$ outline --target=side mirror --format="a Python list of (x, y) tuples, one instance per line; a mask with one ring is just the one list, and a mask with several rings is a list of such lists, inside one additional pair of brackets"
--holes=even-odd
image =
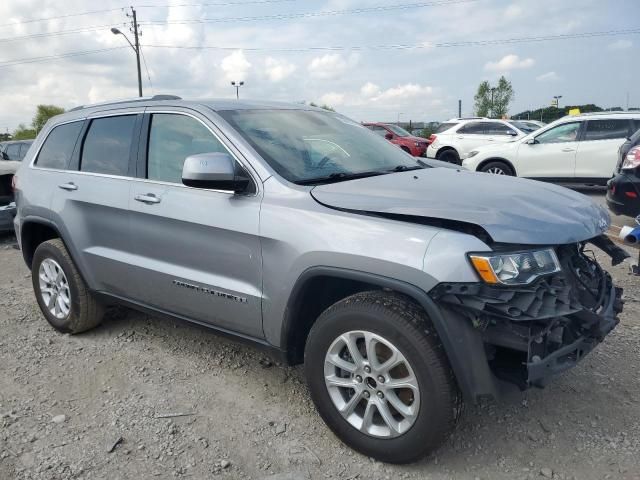
[(212, 152), (188, 156), (185, 160), (182, 173), (182, 180), (183, 184), (191, 187), (216, 190), (231, 191), (235, 193), (241, 193), (245, 191), (250, 183), (250, 178), (228, 153)]
[(518, 133), (517, 132), (513, 130), (509, 130), (508, 132), (508, 136), (509, 135), (514, 137), (518, 135)]
[(535, 138), (531, 138), (525, 141), (525, 143), (529, 145), (533, 145), (538, 143), (536, 139)]
[(393, 139), (393, 135), (390, 133), (386, 133), (385, 135), (385, 139), (390, 140), (392, 140)]

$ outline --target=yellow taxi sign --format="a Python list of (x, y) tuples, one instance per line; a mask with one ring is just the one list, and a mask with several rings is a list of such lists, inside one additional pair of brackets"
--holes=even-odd
[(580, 115), (580, 113), (581, 113), (579, 108), (572, 108), (574, 109), (570, 109), (568, 113), (571, 116)]

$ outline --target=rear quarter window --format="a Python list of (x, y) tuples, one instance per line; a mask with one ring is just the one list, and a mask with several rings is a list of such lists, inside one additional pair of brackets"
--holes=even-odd
[(446, 131), (457, 125), (457, 123), (451, 122), (447, 123), (443, 123), (439, 125), (436, 129), (434, 133), (441, 133)]
[(83, 121), (79, 121), (56, 126), (48, 135), (41, 148), (35, 163), (38, 167), (56, 169), (65, 169), (69, 162), (83, 125)]

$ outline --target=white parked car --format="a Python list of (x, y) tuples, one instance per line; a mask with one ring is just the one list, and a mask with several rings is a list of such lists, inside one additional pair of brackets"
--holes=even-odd
[(616, 166), (618, 149), (628, 136), (640, 128), (640, 112), (603, 112), (564, 117), (524, 137), (505, 144), (479, 147), (470, 151), (464, 159), (462, 165), (467, 169), (497, 174), (510, 175), (567, 183), (606, 184)]
[(477, 117), (472, 118), (458, 118), (449, 120), (441, 124), (434, 134), (430, 135), (426, 156), (447, 162), (460, 164), (462, 159), (466, 157), (469, 152), (480, 146), (488, 144), (505, 143), (528, 134), (506, 121)]

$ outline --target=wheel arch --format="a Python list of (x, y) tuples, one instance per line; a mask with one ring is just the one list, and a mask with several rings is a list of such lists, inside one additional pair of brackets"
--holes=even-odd
[(59, 230), (55, 224), (49, 220), (37, 217), (30, 217), (23, 221), (20, 228), (20, 245), (23, 257), (27, 267), (31, 269), (33, 258), (35, 251), (40, 244), (48, 240), (59, 238), (65, 243)]
[[(397, 292), (407, 296), (423, 309), (433, 324), (439, 337), (455, 376), (459, 387), (466, 399), (473, 402), (484, 396), (497, 397), (494, 380), (489, 368), (481, 337), (466, 318), (449, 311), (444, 312), (425, 291), (413, 285), (400, 280), (371, 273), (333, 267), (312, 267), (301, 274), (292, 290), (285, 312), (281, 337), (281, 346), (286, 352), (287, 361), (293, 365), (303, 362), (306, 339), (311, 328), (320, 314), (332, 304), (352, 294), (369, 290), (387, 290)], [(326, 285), (333, 285), (328, 296), (318, 295), (317, 289), (319, 285), (323, 285), (322, 293), (326, 292)]]
[(501, 162), (505, 164), (510, 168), (513, 173), (514, 176), (517, 176), (517, 171), (513, 163), (505, 158), (501, 157), (492, 157), (482, 161), (476, 168), (476, 171), (480, 171), (485, 165), (491, 162)]
[(456, 148), (450, 145), (446, 145), (446, 146), (441, 147), (437, 150), (436, 154), (436, 158), (437, 160), (439, 156), (446, 151), (453, 150), (459, 157), (459, 153)]

